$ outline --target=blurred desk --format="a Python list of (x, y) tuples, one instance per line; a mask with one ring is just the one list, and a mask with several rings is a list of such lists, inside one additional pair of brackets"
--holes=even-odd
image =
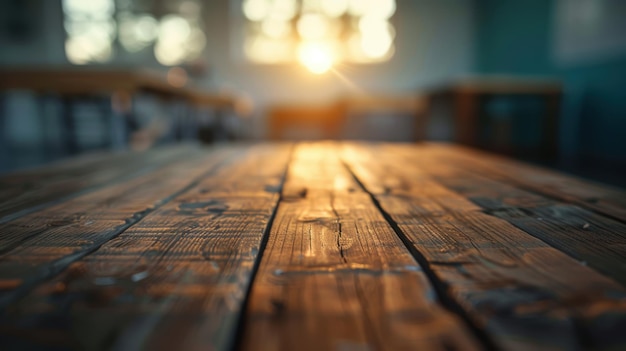
[(34, 91), (41, 93), (50, 93), (68, 96), (75, 96), (101, 94), (107, 94), (113, 92), (125, 92), (131, 94), (141, 91), (150, 92), (165, 97), (178, 97), (185, 98), (196, 93), (194, 89), (186, 86), (184, 81), (177, 82), (180, 86), (171, 84), (163, 74), (147, 70), (115, 69), (83, 68), (76, 68), (54, 69), (7, 69), (0, 71), (0, 90), (20, 89)]
[[(67, 148), (71, 154), (77, 151), (72, 103), (77, 99), (97, 99), (99, 105), (105, 110), (104, 114), (113, 129), (123, 129), (126, 136), (121, 140), (116, 140), (111, 132), (111, 145), (124, 146), (128, 141), (128, 129), (136, 129), (137, 123), (133, 103), (134, 97), (140, 93), (152, 94), (164, 101), (182, 103), (184, 108), (177, 108), (174, 113), (167, 113), (170, 117), (181, 124), (177, 129), (188, 128), (194, 124), (193, 109), (210, 107), (218, 111), (231, 107), (233, 103), (233, 98), (204, 91), (187, 84), (187, 77), (167, 74), (146, 70), (71, 67), (73, 68), (47, 68), (41, 69), (23, 68), (5, 69), (0, 72), (0, 90), (26, 90), (34, 92), (41, 96), (54, 96), (61, 100), (63, 108), (62, 116), (67, 134)], [(177, 135), (194, 135), (193, 131), (189, 132), (177, 132)]]
[[(456, 142), (470, 146), (480, 146), (479, 135), (482, 124), (480, 116), (487, 99), (492, 97), (513, 96), (537, 96), (544, 100), (543, 109), (540, 152), (541, 156), (547, 159), (553, 159), (557, 157), (558, 151), (558, 132), (562, 86), (561, 82), (549, 79), (540, 79), (500, 76), (480, 76), (461, 79), (457, 81), (434, 88), (426, 93), (430, 98), (430, 106), (433, 106), (433, 100), (442, 97), (451, 99), (453, 118), (454, 138)], [(512, 145), (507, 145), (498, 149), (497, 147), (492, 150), (511, 154)], [(503, 135), (504, 139), (510, 138), (510, 135)]]

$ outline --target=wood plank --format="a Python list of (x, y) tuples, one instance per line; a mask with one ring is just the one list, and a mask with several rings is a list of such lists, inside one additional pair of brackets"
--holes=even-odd
[(434, 291), (418, 264), (382, 216), (367, 193), (363, 191), (339, 161), (335, 144), (304, 144), (297, 148), (290, 167), (282, 197), (250, 295), (243, 330), (242, 350), (399, 350), (408, 349), (431, 350), (458, 349), (470, 350), (481, 349), (481, 346), (459, 318), (438, 305)]
[(426, 148), (422, 149), (406, 146), (388, 147), (385, 151), (400, 154), (408, 162), (415, 164), (423, 171), (445, 187), (463, 196), (482, 208), (485, 213), (505, 220), (519, 228), (612, 278), (626, 286), (626, 225), (588, 210), (570, 204), (559, 202), (541, 195), (523, 190), (499, 181), (495, 181), (480, 173), (474, 173), (465, 169), (464, 164), (456, 162), (441, 162), (448, 159), (440, 157)]
[(214, 154), (192, 159), (183, 166), (175, 165), (126, 182), (113, 185), (59, 204), (37, 213), (25, 216), (0, 226), (0, 285), (6, 289), (0, 289), (0, 310), (27, 292), (44, 279), (50, 278), (64, 269), (74, 261), (80, 259), (123, 231), (169, 200), (171, 196), (183, 191), (199, 177), (208, 172), (234, 152), (231, 150), (219, 150)]
[(83, 156), (76, 160), (61, 163), (48, 168), (28, 170), (6, 175), (0, 177), (0, 225), (27, 214), (35, 212), (51, 205), (94, 190), (111, 183), (130, 179), (168, 165), (178, 160), (193, 149), (190, 145), (174, 147), (159, 148), (144, 152), (129, 152), (107, 155), (100, 154)]
[(428, 148), (435, 154), (441, 157), (498, 181), (507, 182), (518, 187), (569, 203), (603, 214), (626, 224), (626, 190), (599, 184), (527, 164), (473, 149), (453, 145), (429, 143)]
[(626, 337), (622, 332), (626, 324), (626, 291), (620, 285), (545, 243), (501, 219), (487, 214), (463, 196), (451, 191), (435, 181), (416, 164), (382, 148), (351, 145), (344, 150), (343, 159), (394, 222), (401, 235), (405, 235), (421, 254), (438, 279), (448, 287), (447, 291), (470, 315), (472, 319), (486, 330), (499, 348), (514, 350), (539, 350), (620, 349), (626, 347)]
[(178, 161), (170, 160), (167, 168), (167, 163), (157, 162), (157, 166), (142, 167), (147, 171), (156, 167), (155, 171), (144, 176), (131, 179), (127, 182), (121, 182), (75, 199), (60, 203), (46, 210), (6, 223), (0, 225), (0, 255), (5, 254), (43, 233), (65, 231), (67, 226), (78, 225), (82, 222), (86, 222), (86, 216), (92, 215), (99, 212), (104, 208), (110, 208), (118, 204), (123, 204), (130, 207), (137, 206), (142, 209), (167, 197), (169, 189), (165, 189), (161, 192), (154, 191), (149, 187), (156, 184), (166, 177), (172, 176), (172, 169), (189, 167), (189, 163), (198, 163), (203, 168), (202, 162), (206, 157), (207, 151), (198, 149), (185, 149), (187, 163), (180, 162), (183, 149), (177, 148), (175, 153), (168, 153), (169, 157), (178, 156)]
[[(244, 299), (250, 283), (256, 258), (261, 248), (262, 239), (277, 204), (290, 152), (290, 145), (269, 145), (254, 147), (227, 162), (193, 186), (87, 256), (76, 262), (58, 277), (40, 287), (23, 299), (9, 307), (0, 322), (0, 332), (12, 347), (38, 347), (51, 344), (48, 335), (55, 334), (63, 347), (75, 346), (82, 349), (215, 350), (228, 350), (232, 344)], [(194, 169), (189, 165), (182, 173), (172, 173), (160, 181), (164, 183)], [(112, 206), (113, 211), (121, 211), (120, 206)]]

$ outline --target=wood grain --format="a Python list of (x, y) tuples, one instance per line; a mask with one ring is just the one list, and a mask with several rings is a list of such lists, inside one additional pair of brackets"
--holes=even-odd
[(129, 181), (109, 186), (102, 189), (70, 200), (33, 214), (25, 216), (0, 226), (0, 282), (14, 282), (14, 288), (0, 290), (0, 309), (5, 307), (44, 279), (50, 278), (64, 269), (74, 261), (80, 259), (143, 218), (149, 213), (170, 200), (171, 196), (183, 191), (199, 177), (208, 172), (236, 150), (232, 149), (224, 149), (207, 156), (196, 158), (191, 157), (184, 165), (169, 167)]
[(485, 213), (505, 220), (587, 265), (605, 274), (626, 286), (626, 225), (620, 222), (575, 205), (557, 201), (539, 194), (520, 189), (505, 182), (492, 180), (488, 174), (467, 170), (465, 163), (451, 162), (442, 162), (443, 158), (427, 149), (399, 146), (390, 148), (387, 151), (402, 155), (405, 161), (417, 165), (422, 171), (447, 188), (463, 196), (482, 208)]
[[(18, 346), (49, 344), (46, 331), (53, 330), (64, 347), (75, 345), (81, 349), (214, 350), (228, 350), (232, 344), (245, 295), (251, 280), (255, 260), (260, 250), (262, 239), (277, 203), (290, 152), (290, 145), (266, 145), (252, 148), (227, 162), (193, 186), (87, 256), (74, 263), (61, 275), (10, 307), (4, 315), (4, 325), (11, 324), (19, 328), (3, 330), (7, 340)], [(171, 187), (167, 182), (193, 170), (189, 165), (179, 173), (170, 175), (158, 183)], [(29, 331), (29, 339), (20, 338), (19, 331)]]
[(433, 350), (456, 349), (472, 350), (482, 348), (458, 317), (445, 310), (437, 303), (436, 296), (424, 273), (375, 206), (368, 194), (361, 189), (337, 158), (337, 148), (330, 144), (307, 144), (298, 146), (290, 166), (282, 197), (251, 292), (246, 314), (241, 346), (242, 350)]
[(626, 338), (621, 331), (626, 325), (626, 293), (620, 285), (507, 222), (484, 212), (469, 200), (441, 185), (419, 167), (417, 162), (409, 162), (383, 147), (347, 146), (343, 154), (343, 159), (358, 178), (375, 197), (382, 208), (423, 257), (425, 262), (447, 288), (448, 294), (458, 302), (474, 321), (483, 327), (499, 347), (512, 350), (540, 350), (618, 349), (626, 347)]
[[(288, 144), (221, 146), (208, 150), (164, 150), (140, 160), (131, 155), (100, 156), (22, 173), (0, 187), (0, 198), (14, 194), (33, 211), (0, 223), (0, 350), (20, 349), (277, 350), (468, 350), (490, 348), (509, 350), (618, 350), (626, 348), (626, 290), (624, 286), (626, 241), (620, 193), (554, 173), (460, 148), (432, 144), (312, 143), (292, 147)], [(29, 183), (48, 199), (37, 209), (37, 192), (21, 185)], [(73, 178), (83, 192), (71, 190)], [(136, 164), (118, 165), (123, 158)]]
[(492, 179), (509, 183), (518, 187), (591, 210), (610, 217), (626, 224), (626, 191), (565, 175), (545, 169), (473, 149), (458, 146), (443, 144), (429, 144), (428, 149), (434, 156), (439, 157), (445, 162), (461, 165), (467, 169), (480, 173)]
[(115, 154), (104, 154), (86, 155), (78, 159), (58, 164), (48, 168), (24, 171), (0, 177), (0, 225), (27, 214), (35, 212), (49, 206), (102, 187), (114, 182), (124, 181), (151, 172), (175, 162), (192, 151), (192, 147), (188, 145), (178, 147), (160, 148), (144, 152), (127, 152)]

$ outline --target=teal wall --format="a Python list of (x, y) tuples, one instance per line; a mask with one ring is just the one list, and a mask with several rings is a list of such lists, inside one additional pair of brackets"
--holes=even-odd
[(555, 0), (477, 0), (476, 23), (477, 21), (476, 66), (478, 73), (499, 74), (547, 75), (560, 77), (565, 84), (561, 134), (561, 147), (565, 157), (579, 157), (593, 160), (626, 164), (626, 56), (620, 55), (573, 66), (562, 67), (553, 61), (553, 22), (555, 7)]

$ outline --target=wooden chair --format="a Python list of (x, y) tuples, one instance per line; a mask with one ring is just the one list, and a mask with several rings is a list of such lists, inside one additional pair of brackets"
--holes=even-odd
[(386, 95), (362, 95), (360, 96), (349, 96), (339, 99), (335, 106), (346, 121), (350, 120), (355, 120), (359, 121), (371, 116), (376, 116), (382, 118), (397, 118), (401, 116), (405, 116), (412, 120), (412, 130), (407, 137), (415, 141), (424, 140), (426, 136), (427, 123), (426, 118), (427, 104), (428, 100), (418, 96), (412, 95), (400, 95), (396, 96)]
[(424, 140), (426, 132), (425, 115), (428, 100), (413, 96), (371, 96), (348, 96), (340, 98), (331, 104), (323, 105), (291, 105), (275, 106), (270, 109), (269, 116), (269, 138), (273, 140), (290, 139), (339, 139), (345, 137), (344, 130), (349, 117), (359, 118), (368, 115), (376, 114), (380, 115), (399, 114), (407, 114), (415, 119), (413, 135), (414, 140)]
[(289, 105), (275, 106), (270, 109), (268, 116), (269, 138), (272, 140), (297, 139), (336, 139), (340, 138), (341, 129), (344, 123), (344, 116), (336, 104), (331, 105), (313, 105), (305, 106)]
[[(553, 160), (557, 158), (559, 139), (558, 133), (560, 112), (560, 105), (562, 97), (562, 83), (556, 80), (547, 78), (530, 78), (511, 76), (477, 76), (462, 79), (428, 90), (427, 95), (430, 101), (429, 106), (433, 106), (442, 101), (450, 105), (453, 116), (454, 142), (474, 147), (481, 147), (505, 154), (520, 154), (537, 153), (546, 160)], [(540, 144), (537, 150), (521, 150), (512, 143), (512, 127), (505, 121), (491, 121), (489, 126), (492, 130), (492, 137), (497, 139), (497, 145), (485, 145), (485, 141), (481, 141), (481, 129), (485, 128), (485, 118), (481, 118), (484, 113), (486, 103), (491, 99), (499, 97), (537, 97), (543, 100), (543, 110), (538, 112), (541, 116)]]

